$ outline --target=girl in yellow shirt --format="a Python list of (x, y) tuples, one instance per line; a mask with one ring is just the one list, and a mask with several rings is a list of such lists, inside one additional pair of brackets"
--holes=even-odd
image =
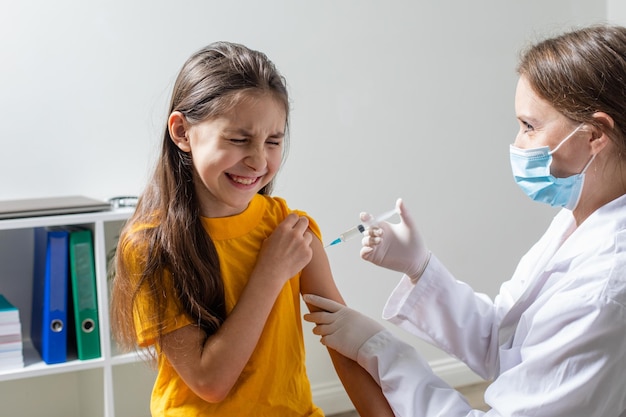
[[(173, 90), (159, 161), (131, 219), (123, 230), (118, 247), (112, 297), (112, 322), (117, 342), (126, 349), (153, 346), (159, 370), (150, 403), (153, 416), (323, 416), (323, 412), (314, 405), (306, 372), (300, 309), (300, 293), (314, 293), (343, 303), (332, 276), (316, 223), (304, 213), (290, 210), (283, 199), (270, 196), (275, 176), (283, 159), (287, 136), (289, 101), (284, 79), (265, 55), (237, 44), (220, 42), (207, 46), (190, 57), (180, 71)], [(335, 368), (360, 416), (393, 416), (377, 383), (355, 362), (329, 350)]]

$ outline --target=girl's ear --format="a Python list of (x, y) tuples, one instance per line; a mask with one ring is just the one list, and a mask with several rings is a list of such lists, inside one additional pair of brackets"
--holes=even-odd
[(184, 152), (190, 152), (191, 148), (187, 132), (188, 127), (187, 122), (185, 117), (182, 113), (178, 111), (174, 111), (168, 118), (168, 128), (170, 136), (173, 142)]
[(590, 145), (592, 146), (593, 154), (597, 154), (601, 150), (610, 142), (610, 138), (607, 133), (613, 130), (614, 126), (614, 121), (612, 117), (607, 114), (603, 112), (597, 112), (592, 115), (593, 118), (598, 124), (592, 127), (592, 136)]

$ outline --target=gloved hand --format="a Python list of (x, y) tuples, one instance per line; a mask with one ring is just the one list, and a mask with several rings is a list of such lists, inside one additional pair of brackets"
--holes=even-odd
[[(426, 247), (421, 237), (401, 199), (397, 199), (396, 206), (402, 222), (396, 224), (391, 224), (387, 222), (383, 222), (368, 229), (362, 241), (362, 247), (360, 253), (361, 258), (380, 266), (406, 274), (414, 283), (420, 278), (430, 259), (430, 252)], [(366, 213), (361, 213), (361, 220), (365, 222), (370, 220), (372, 216)]]
[(325, 311), (309, 313), (304, 315), (304, 320), (315, 323), (313, 333), (321, 336), (321, 343), (349, 358), (356, 361), (359, 349), (370, 337), (385, 329), (380, 323), (358, 312), (332, 300), (316, 295), (307, 294), (303, 296), (305, 302)]

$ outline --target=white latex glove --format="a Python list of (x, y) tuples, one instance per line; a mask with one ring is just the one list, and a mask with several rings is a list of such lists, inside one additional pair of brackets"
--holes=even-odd
[[(401, 199), (397, 199), (396, 207), (400, 215), (401, 223), (394, 224), (382, 222), (369, 228), (366, 232), (366, 236), (362, 239), (361, 258), (380, 266), (406, 274), (414, 283), (420, 278), (430, 259), (430, 252), (426, 247), (421, 237)], [(373, 217), (367, 213), (361, 213), (361, 221), (370, 221)]]
[(307, 294), (302, 297), (306, 303), (324, 310), (310, 313), (304, 315), (304, 320), (315, 323), (313, 333), (321, 336), (321, 343), (347, 357), (356, 361), (359, 349), (370, 337), (385, 329), (380, 323), (358, 312), (332, 300), (316, 295)]

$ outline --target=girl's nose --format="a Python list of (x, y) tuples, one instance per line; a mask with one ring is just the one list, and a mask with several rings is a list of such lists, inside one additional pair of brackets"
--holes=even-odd
[(248, 154), (244, 160), (245, 164), (256, 171), (261, 171), (265, 169), (267, 162), (264, 147), (252, 147), (248, 153)]

